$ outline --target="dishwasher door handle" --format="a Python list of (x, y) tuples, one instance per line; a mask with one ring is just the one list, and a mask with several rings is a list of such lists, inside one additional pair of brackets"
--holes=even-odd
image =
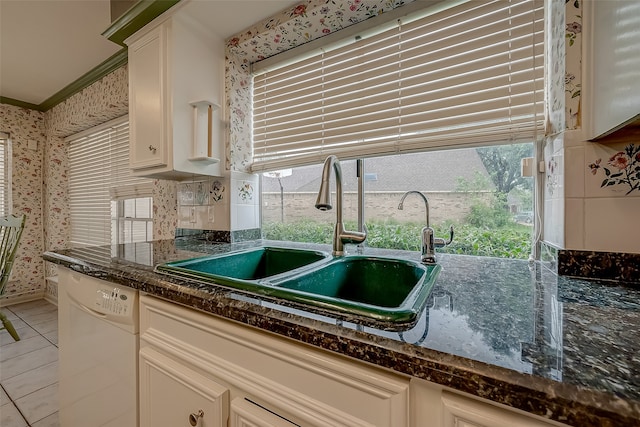
[(101, 313), (81, 303), (71, 295), (67, 294), (67, 295), (73, 303), (75, 305), (87, 313), (91, 315), (102, 319), (106, 319), (107, 315), (103, 313)]

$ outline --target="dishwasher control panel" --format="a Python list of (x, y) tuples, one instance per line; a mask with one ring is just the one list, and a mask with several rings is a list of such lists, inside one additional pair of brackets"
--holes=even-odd
[(135, 304), (135, 298), (131, 297), (133, 292), (116, 287), (111, 288), (98, 288), (96, 291), (95, 309), (101, 313), (110, 314), (118, 316), (127, 316), (131, 314), (133, 310), (132, 304)]

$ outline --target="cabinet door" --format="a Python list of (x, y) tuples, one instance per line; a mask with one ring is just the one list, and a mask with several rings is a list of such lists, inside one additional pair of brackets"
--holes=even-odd
[(454, 393), (443, 392), (442, 396), (443, 412), (443, 427), (548, 427), (561, 425), (555, 423), (542, 421), (533, 416), (526, 415), (485, 403), (453, 394)]
[(275, 413), (258, 405), (251, 401), (241, 398), (235, 398), (231, 404), (230, 427), (293, 427), (298, 425)]
[(169, 358), (149, 347), (145, 347), (140, 352), (140, 427), (173, 427), (186, 426), (215, 427), (226, 427), (229, 413), (228, 390), (210, 379)]
[(167, 121), (166, 114), (169, 98), (167, 87), (168, 71), (167, 65), (169, 24), (165, 23), (134, 42), (129, 46), (128, 59), (129, 64), (130, 130), (130, 165), (132, 169), (167, 166), (168, 144), (166, 127)]

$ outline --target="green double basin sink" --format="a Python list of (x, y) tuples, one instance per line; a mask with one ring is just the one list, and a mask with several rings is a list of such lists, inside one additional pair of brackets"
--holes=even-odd
[(377, 323), (407, 325), (415, 321), (419, 313), (423, 310), (440, 269), (439, 265), (427, 266), (417, 262), (401, 259), (352, 255), (340, 257), (332, 257), (326, 252), (276, 247), (260, 247), (252, 249), (167, 263), (156, 266), (158, 272), (221, 285), (252, 293), (286, 300), (338, 314), (347, 319), (363, 317)]

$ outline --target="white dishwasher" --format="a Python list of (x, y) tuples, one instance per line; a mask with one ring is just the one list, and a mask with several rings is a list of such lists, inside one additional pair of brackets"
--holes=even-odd
[(139, 326), (138, 291), (129, 288), (81, 274), (60, 266), (59, 273), (58, 311), (59, 315), (59, 418), (61, 427), (95, 426), (124, 427), (134, 427), (138, 426), (137, 376), (138, 372)]

